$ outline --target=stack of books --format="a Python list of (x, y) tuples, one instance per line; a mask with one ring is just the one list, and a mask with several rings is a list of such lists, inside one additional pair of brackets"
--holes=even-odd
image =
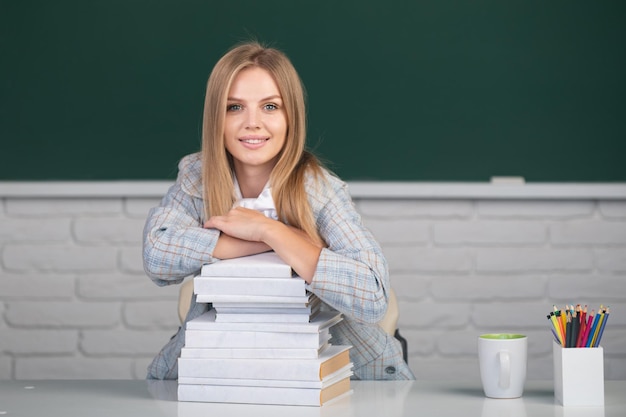
[(350, 391), (350, 377), (353, 373), (349, 353), (350, 346), (330, 344), (330, 327), (342, 320), (341, 314), (333, 310), (322, 310), (320, 300), (307, 290), (305, 280), (293, 274), (293, 270), (273, 252), (217, 262), (203, 267), (200, 275), (194, 278), (194, 290), (198, 302), (212, 303), (212, 310), (188, 322), (185, 331), (186, 342), (178, 362), (178, 401), (215, 402), (319, 406)]

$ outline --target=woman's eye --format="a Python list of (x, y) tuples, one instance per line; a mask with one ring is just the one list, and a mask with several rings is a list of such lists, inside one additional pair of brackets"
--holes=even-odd
[(272, 103), (269, 103), (264, 106), (266, 110), (273, 111), (278, 109), (278, 107), (277, 105)]
[(242, 106), (238, 104), (231, 104), (227, 106), (227, 111), (236, 111), (241, 110)]

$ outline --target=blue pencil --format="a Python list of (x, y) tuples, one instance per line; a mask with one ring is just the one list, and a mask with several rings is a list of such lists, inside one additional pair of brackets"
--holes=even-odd
[(561, 344), (560, 340), (557, 334), (553, 328), (550, 329), (553, 334), (555, 340), (560, 346)]
[(594, 347), (598, 347), (600, 344), (600, 340), (602, 336), (607, 321), (608, 321), (610, 309), (608, 307), (605, 311), (604, 318), (601, 326), (599, 332), (596, 342), (594, 345)]

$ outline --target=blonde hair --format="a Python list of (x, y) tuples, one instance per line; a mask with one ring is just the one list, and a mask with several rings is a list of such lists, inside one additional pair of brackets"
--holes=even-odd
[(270, 182), (279, 220), (304, 231), (315, 242), (323, 243), (317, 230), (305, 188), (306, 173), (312, 173), (317, 180), (322, 177), (322, 166), (316, 157), (305, 149), (306, 135), (306, 123), (305, 92), (301, 81), (289, 58), (277, 49), (266, 47), (257, 42), (247, 42), (234, 47), (225, 54), (216, 64), (208, 80), (204, 106), (202, 141), (202, 179), (206, 219), (214, 215), (223, 215), (231, 209), (235, 200), (233, 174), (232, 156), (227, 152), (224, 141), (224, 122), (227, 105), (227, 96), (234, 79), (241, 70), (252, 67), (260, 67), (269, 72), (278, 86), (286, 113), (288, 126), (286, 142), (277, 162), (270, 176)]

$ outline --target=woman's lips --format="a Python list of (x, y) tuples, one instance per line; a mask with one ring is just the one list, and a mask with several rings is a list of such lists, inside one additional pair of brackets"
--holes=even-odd
[(243, 137), (239, 138), (239, 141), (245, 146), (249, 148), (256, 148), (261, 146), (266, 143), (269, 139), (269, 137), (251, 136), (245, 136), (247, 137)]

